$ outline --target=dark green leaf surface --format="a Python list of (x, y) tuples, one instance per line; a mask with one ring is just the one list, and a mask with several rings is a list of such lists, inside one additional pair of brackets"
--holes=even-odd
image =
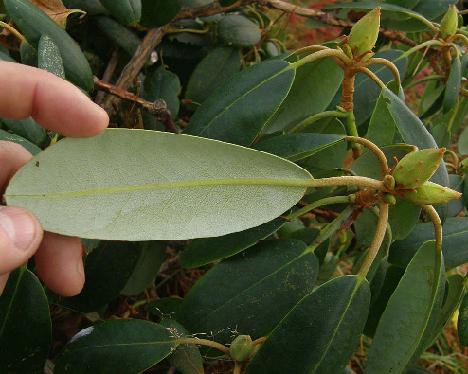
[(186, 133), (230, 142), (242, 145), (250, 145), (258, 136), (269, 119), (278, 109), (288, 94), (295, 77), (295, 70), (289, 67), (287, 62), (276, 60), (261, 63), (233, 75), (231, 79), (219, 89), (217, 93), (209, 97), (199, 108), (192, 117), (188, 127)]
[(157, 27), (165, 25), (171, 21), (179, 11), (181, 9), (180, 0), (141, 0), (142, 6), (141, 19), (141, 23), (146, 26), (151, 27)]
[(396, 127), (395, 122), (388, 109), (387, 103), (385, 99), (381, 93), (378, 99), (370, 120), (369, 126), (366, 138), (379, 146), (383, 146), (387, 145), (392, 144), (395, 136), (396, 131)]
[(166, 248), (166, 244), (159, 242), (143, 242), (138, 245), (141, 248), (139, 257), (131, 275), (128, 279), (124, 288), (121, 293), (125, 295), (137, 295), (145, 291), (145, 289), (149, 287), (154, 280), (166, 256), (165, 250)]
[(459, 309), (458, 326), (458, 334), (459, 336), (460, 344), (464, 347), (468, 346), (468, 293), (466, 293), (463, 298), (462, 302)]
[(457, 55), (453, 60), (449, 76), (447, 80), (443, 101), (443, 112), (445, 113), (453, 109), (457, 102), (460, 94), (460, 91), (462, 75), (460, 58)]
[(182, 267), (192, 268), (199, 267), (208, 264), (217, 260), (230, 257), (254, 245), (259, 241), (266, 238), (276, 232), (285, 222), (281, 217), (270, 222), (264, 224), (241, 232), (229, 234), (225, 236), (215, 238), (197, 239), (193, 240), (184, 250), (181, 254), (180, 259)]
[(120, 22), (124, 25), (134, 25), (138, 23), (142, 14), (142, 9), (141, 0), (100, 0), (100, 3)]
[(1, 119), (7, 128), (16, 134), (28, 140), (32, 143), (37, 146), (41, 146), (45, 143), (47, 139), (47, 135), (45, 130), (30, 117), (22, 120), (17, 120)]
[(125, 286), (132, 274), (141, 254), (141, 250), (136, 243), (124, 242), (101, 242), (100, 246), (94, 250), (86, 259), (85, 266), (85, 275), (86, 279), (84, 288), (78, 296), (62, 299), (61, 304), (66, 307), (83, 312), (89, 312), (94, 311), (107, 304), (117, 297)]
[(389, 224), (391, 228), (392, 234), (392, 240), (401, 240), (407, 237), (417, 225), (420, 217), (421, 209), (420, 207), (415, 205), (408, 201), (398, 199), (396, 205), (390, 207), (389, 212)]
[(3, 140), (13, 142), (21, 145), (32, 154), (34, 155), (40, 152), (41, 150), (40, 148), (26, 139), (18, 135), (10, 133), (6, 131), (0, 129), (0, 140)]
[(144, 82), (145, 98), (150, 101), (154, 101), (158, 99), (161, 99), (165, 101), (173, 117), (177, 117), (180, 108), (179, 95), (181, 91), (181, 84), (178, 76), (168, 70), (163, 66), (161, 66), (156, 69), (152, 70), (147, 76)]
[(120, 320), (108, 321), (80, 331), (65, 348), (56, 364), (55, 373), (60, 374), (65, 373), (82, 374), (91, 373), (114, 374), (127, 374), (140, 373), (161, 361), (172, 353), (177, 345), (173, 340), (173, 335), (166, 327), (147, 321), (131, 320)]
[(215, 332), (218, 341), (228, 342), (231, 332), (235, 330), (240, 334), (250, 335), (255, 339), (269, 333), (287, 312), (304, 296), (312, 291), (318, 271), (318, 261), (313, 253), (304, 252), (306, 246), (303, 242), (292, 240), (275, 240), (263, 242), (232, 258), (225, 260), (213, 268), (195, 284), (186, 297), (178, 320), (193, 333)]
[(370, 349), (368, 362), (365, 374), (400, 373), (420, 354), (427, 339), (426, 334), (434, 326), (430, 324), (432, 320), (433, 311), (438, 309), (442, 300), (444, 285), (442, 279), (444, 271), (441, 252), (436, 250), (434, 240), (423, 244), (408, 266), (395, 291), (390, 298), (380, 320)]
[[(468, 239), (468, 218), (448, 218), (443, 226), (443, 249), (445, 266), (448, 270), (465, 263), (468, 262), (468, 251), (466, 247), (466, 243)], [(419, 248), (425, 241), (434, 239), (434, 229), (432, 223), (419, 223), (415, 228), (404, 240), (398, 240), (391, 246), (389, 256), (389, 262), (402, 267), (406, 266)]]
[(98, 16), (93, 18), (100, 31), (108, 37), (111, 41), (117, 45), (130, 56), (133, 56), (137, 49), (141, 41), (137, 35), (132, 31), (128, 28), (123, 26), (109, 17), (105, 16)]
[(6, 373), (42, 373), (51, 343), (51, 324), (47, 299), (41, 284), (35, 275), (23, 267), (11, 273), (5, 290), (0, 298), (0, 371)]
[(220, 21), (218, 25), (218, 32), (220, 39), (226, 44), (241, 47), (247, 47), (252, 46), (260, 42), (261, 38), (261, 31), (258, 25), (242, 15), (234, 14), (229, 14)]
[(328, 134), (304, 133), (298, 134), (289, 134), (272, 137), (260, 142), (254, 146), (255, 149), (274, 154), (290, 160), (294, 162), (307, 158), (338, 143), (343, 140), (344, 136), (340, 135)]
[(271, 133), (291, 128), (303, 120), (308, 117), (321, 112), (327, 109), (340, 87), (343, 77), (343, 72), (333, 59), (326, 59), (315, 63), (306, 64), (298, 68), (295, 79), (289, 94), (273, 117), (268, 122), (265, 127), (264, 132)]
[(345, 367), (356, 347), (367, 317), (370, 299), (369, 283), (355, 276), (344, 276), (332, 280), (324, 284), (302, 300), (288, 313), (278, 326), (274, 329), (247, 368), (247, 374), (279, 374), (290, 373), (299, 374), (320, 373), (325, 374), (341, 372)]
[(225, 82), (241, 69), (241, 57), (240, 50), (236, 48), (226, 47), (219, 47), (214, 49), (198, 64), (190, 78), (187, 87), (185, 97), (197, 103), (203, 103), (210, 95), (215, 95)]
[(31, 44), (37, 46), (42, 35), (47, 35), (56, 43), (60, 50), (63, 60), (66, 77), (71, 81), (87, 91), (91, 91), (94, 86), (91, 69), (79, 46), (69, 35), (44, 13), (30, 3), (26, 0), (4, 0), (5, 6), (10, 17), (19, 28)]

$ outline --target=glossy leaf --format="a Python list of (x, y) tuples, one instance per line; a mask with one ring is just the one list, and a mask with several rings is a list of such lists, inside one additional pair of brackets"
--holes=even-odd
[(58, 374), (65, 373), (87, 373), (91, 372), (136, 374), (148, 369), (170, 355), (177, 346), (169, 329), (160, 325), (146, 321), (129, 319), (131, 320), (111, 320), (80, 331), (75, 335), (59, 357), (54, 370)]
[(69, 298), (62, 298), (60, 302), (64, 307), (83, 312), (90, 312), (95, 311), (112, 301), (117, 297), (125, 286), (132, 274), (141, 254), (141, 250), (135, 243), (121, 242), (102, 242), (99, 247), (93, 250), (87, 257), (85, 263), (85, 284), (83, 289), (79, 295)]
[(257, 226), (276, 218), (296, 203), (304, 195), (305, 187), (291, 187), (311, 179), (310, 174), (290, 162), (268, 154), (225, 143), (189, 136), (138, 130), (112, 129), (94, 138), (64, 139), (37, 156), (14, 176), (5, 195), (8, 204), (27, 208), (37, 217), (46, 230), (69, 235), (96, 239), (129, 240), (179, 240), (197, 237), (219, 236)]
[(375, 107), (369, 122), (369, 126), (366, 138), (373, 142), (379, 146), (383, 146), (387, 145), (392, 144), (395, 136), (396, 131), (396, 127), (395, 122), (388, 109), (386, 100), (381, 93), (378, 99)]
[(192, 332), (216, 332), (217, 341), (229, 342), (231, 330), (235, 330), (240, 334), (250, 335), (254, 339), (269, 333), (287, 312), (304, 296), (312, 291), (318, 271), (318, 263), (314, 253), (304, 252), (306, 246), (303, 242), (291, 240), (264, 241), (236, 256), (222, 262), (213, 268), (195, 284), (186, 297), (180, 314), (177, 319)]
[(0, 357), (1, 369), (6, 373), (39, 373), (43, 371), (51, 343), (51, 323), (47, 298), (40, 282), (34, 274), (23, 267), (11, 273), (5, 290), (0, 298)]
[(140, 244), (141, 252), (131, 275), (128, 279), (121, 293), (125, 295), (137, 295), (144, 292), (149, 287), (156, 277), (166, 256), (165, 250), (167, 246), (161, 242), (144, 242)]
[(219, 47), (214, 49), (198, 64), (189, 80), (185, 96), (188, 99), (201, 104), (211, 95), (215, 95), (225, 82), (241, 69), (241, 59), (240, 50), (236, 48), (224, 47)]
[(156, 69), (152, 70), (147, 76), (144, 82), (145, 98), (150, 101), (154, 101), (158, 99), (161, 99), (165, 101), (173, 117), (177, 117), (180, 108), (179, 95), (181, 91), (181, 84), (178, 76), (168, 70), (163, 66), (161, 66)]
[(457, 55), (453, 60), (450, 72), (447, 80), (446, 85), (443, 101), (443, 112), (445, 113), (451, 110), (456, 104), (460, 95), (460, 91), (462, 75), (460, 58)]
[(300, 301), (285, 317), (273, 331), (257, 353), (247, 369), (247, 374), (304, 373), (338, 373), (343, 371), (356, 347), (367, 317), (370, 298), (369, 286), (367, 281), (354, 276), (344, 276), (332, 280), (324, 284)]
[(459, 311), (458, 324), (458, 332), (460, 343), (463, 347), (464, 347), (468, 346), (468, 293), (466, 293), (463, 298)]
[(390, 298), (380, 320), (370, 349), (368, 362), (365, 374), (399, 373), (404, 371), (405, 367), (421, 354), (427, 333), (433, 326), (431, 325), (433, 312), (441, 306), (444, 289), (443, 276), (444, 270), (441, 252), (436, 249), (434, 240), (423, 244), (408, 266), (395, 291)]
[(242, 145), (249, 145), (255, 140), (271, 117), (278, 109), (288, 94), (295, 77), (295, 70), (289, 67), (289, 63), (279, 60), (274, 60), (261, 63), (233, 75), (231, 79), (219, 89), (217, 93), (209, 97), (199, 108), (192, 117), (188, 127), (185, 133), (226, 141)]
[(39, 41), (38, 48), (38, 67), (51, 73), (65, 80), (65, 75), (62, 58), (59, 47), (57, 45), (51, 38), (46, 35), (42, 35)]
[(261, 240), (266, 238), (276, 232), (285, 222), (281, 217), (272, 221), (250, 229), (241, 232), (229, 234), (224, 236), (215, 238), (197, 239), (193, 240), (184, 250), (180, 256), (181, 266), (188, 268), (193, 268), (202, 266), (218, 260), (233, 256), (246, 249), (254, 245)]
[(30, 117), (25, 119), (19, 120), (1, 119), (1, 122), (4, 123), (7, 128), (16, 134), (28, 140), (35, 145), (38, 146), (44, 145), (47, 139), (47, 135), (45, 130)]
[(264, 131), (268, 133), (272, 133), (293, 127), (306, 118), (315, 114), (325, 111), (332, 101), (335, 95), (339, 89), (343, 78), (343, 70), (331, 59), (327, 59), (314, 63), (306, 64), (298, 68), (294, 82), (288, 95), (275, 114), (266, 125)]
[(0, 140), (2, 140), (16, 143), (21, 145), (33, 155), (37, 154), (42, 151), (41, 150), (40, 148), (26, 139), (18, 135), (10, 133), (6, 131), (0, 129)]
[[(448, 218), (443, 226), (443, 250), (445, 266), (448, 270), (465, 263), (468, 262), (468, 252), (465, 245), (468, 239), (468, 218)], [(418, 249), (425, 241), (434, 239), (434, 229), (432, 223), (419, 223), (414, 229), (404, 240), (399, 240), (393, 243), (390, 249), (389, 256), (389, 262), (404, 268), (407, 265)]]
[(234, 14), (229, 14), (220, 21), (218, 25), (218, 34), (222, 41), (228, 45), (231, 45), (241, 47), (247, 47), (252, 46), (260, 42), (261, 38), (261, 31), (258, 25), (242, 15)]
[(120, 22), (124, 25), (133, 25), (139, 22), (140, 18), (142, 14), (142, 7), (141, 0), (100, 0), (100, 3)]

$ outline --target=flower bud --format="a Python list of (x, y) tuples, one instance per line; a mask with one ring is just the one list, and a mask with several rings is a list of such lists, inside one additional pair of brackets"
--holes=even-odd
[(396, 205), (397, 201), (394, 195), (390, 194), (385, 194), (384, 197), (384, 201), (391, 206), (392, 206)]
[(255, 347), (250, 336), (246, 335), (238, 335), (233, 341), (229, 349), (229, 353), (232, 359), (239, 362), (243, 362), (249, 359), (253, 353)]
[(404, 195), (404, 198), (409, 201), (419, 205), (428, 205), (447, 204), (451, 200), (457, 199), (461, 198), (462, 194), (457, 191), (451, 189), (431, 182), (425, 182), (424, 184), (415, 190), (411, 190)]
[(355, 57), (363, 55), (367, 52), (371, 52), (374, 47), (378, 38), (380, 26), (380, 8), (378, 7), (368, 13), (355, 24), (352, 28), (348, 39), (348, 43)]
[(458, 11), (456, 6), (454, 5), (450, 5), (441, 22), (441, 24), (440, 28), (441, 34), (444, 39), (448, 37), (450, 37), (456, 34), (458, 27)]
[(445, 149), (426, 149), (412, 152), (411, 152), (406, 155), (399, 161), (392, 174), (398, 186), (407, 189), (413, 189), (421, 186), (424, 182), (428, 181), (438, 168), (445, 152)]

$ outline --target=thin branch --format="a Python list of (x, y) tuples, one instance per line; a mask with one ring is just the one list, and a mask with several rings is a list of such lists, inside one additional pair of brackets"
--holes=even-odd
[(442, 225), (441, 220), (437, 212), (433, 206), (431, 205), (424, 205), (422, 207), (425, 213), (428, 215), (432, 222), (434, 226), (435, 235), (436, 247), (438, 251), (442, 250), (442, 239), (443, 241)]
[(292, 221), (309, 212), (319, 207), (327, 205), (342, 204), (350, 203), (353, 201), (354, 195), (350, 195), (346, 196), (334, 196), (325, 198), (318, 200), (313, 203), (309, 204), (298, 210), (292, 213), (286, 217), (287, 220)]
[(401, 85), (401, 79), (399, 71), (396, 65), (392, 62), (386, 59), (382, 58), (372, 58), (367, 62), (370, 64), (378, 64), (385, 65), (392, 73), (394, 77), (398, 87), (402, 86)]
[(367, 139), (359, 137), (351, 136), (346, 136), (345, 139), (347, 141), (361, 144), (370, 150), (376, 156), (380, 163), (383, 175), (385, 175), (389, 173), (388, 161), (383, 151), (375, 144)]
[(379, 88), (385, 88), (386, 86), (384, 82), (374, 73), (369, 69), (365, 67), (361, 67), (357, 68), (357, 72), (358, 71), (365, 74), (378, 85), (381, 87)]
[(184, 344), (197, 345), (204, 346), (216, 349), (226, 354), (227, 355), (229, 355), (229, 348), (217, 342), (206, 339), (192, 338), (177, 338), (179, 339), (174, 339), (174, 342), (180, 344)]
[[(118, 64), (118, 49), (114, 49), (112, 53), (111, 57), (102, 77), (102, 81), (105, 82), (110, 82)], [(98, 92), (95, 99), (95, 102), (100, 105), (103, 101), (105, 97), (105, 91), (101, 90), (103, 91)]]
[(376, 229), (374, 237), (369, 247), (367, 255), (359, 271), (359, 275), (363, 278), (367, 276), (371, 266), (377, 255), (379, 251), (385, 237), (387, 230), (389, 207), (389, 205), (385, 203), (379, 203), (379, 215)]
[(178, 131), (172, 120), (171, 114), (164, 100), (157, 100), (153, 102), (145, 100), (130, 92), (111, 84), (101, 80), (95, 77), (94, 80), (95, 87), (102, 91), (109, 93), (114, 97), (135, 103), (152, 114), (166, 126), (167, 131), (177, 133)]

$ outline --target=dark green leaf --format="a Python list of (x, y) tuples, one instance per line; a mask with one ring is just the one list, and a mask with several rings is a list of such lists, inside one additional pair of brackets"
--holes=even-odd
[[(466, 247), (466, 243), (468, 239), (468, 218), (448, 218), (443, 226), (443, 249), (445, 266), (448, 270), (465, 263), (468, 262), (468, 251)], [(410, 235), (403, 240), (399, 240), (392, 244), (389, 255), (389, 262), (404, 268), (407, 265), (418, 249), (425, 241), (434, 239), (434, 228), (432, 223), (422, 223), (417, 225)]]
[(463, 298), (461, 305), (459, 309), (458, 326), (458, 333), (461, 346), (465, 347), (468, 346), (468, 293), (466, 293)]
[(171, 354), (177, 345), (173, 340), (173, 335), (167, 328), (151, 322), (140, 320), (111, 320), (80, 331), (65, 348), (58, 360), (55, 367), (55, 373), (59, 374), (66, 373), (83, 374), (87, 373), (118, 374), (127, 374), (140, 373), (158, 363)]
[(128, 279), (124, 289), (120, 292), (125, 295), (137, 295), (145, 291), (145, 290), (154, 280), (166, 256), (165, 251), (166, 245), (161, 242), (144, 242), (138, 245), (142, 248), (141, 249), (138, 261), (137, 261), (132, 274)]
[(443, 101), (443, 112), (446, 113), (452, 109), (456, 104), (458, 100), (460, 92), (461, 82), (462, 77), (460, 57), (456, 56), (453, 60), (451, 67), (450, 73), (445, 86), (445, 91)]
[(242, 145), (250, 145), (258, 136), (269, 119), (278, 109), (288, 94), (295, 77), (295, 70), (291, 68), (287, 62), (276, 60), (263, 62), (236, 74), (213, 95), (208, 98), (199, 108), (192, 117), (186, 132), (190, 134), (226, 141)]
[(433, 312), (441, 306), (444, 289), (443, 276), (444, 272), (441, 252), (436, 249), (434, 240), (423, 244), (408, 266), (395, 291), (390, 298), (386, 308), (380, 320), (370, 349), (368, 362), (365, 374), (397, 373), (402, 372), (405, 368), (409, 364), (422, 353), (427, 337), (427, 333), (432, 327), (431, 323)]
[(0, 348), (0, 361), (1, 371), (5, 373), (43, 373), (51, 342), (51, 323), (47, 299), (41, 284), (34, 274), (23, 267), (11, 273), (5, 290), (0, 299)]
[(3, 140), (13, 142), (21, 145), (27, 150), (34, 155), (35, 155), (41, 151), (41, 149), (34, 144), (30, 142), (26, 139), (18, 135), (10, 133), (6, 131), (0, 129), (0, 140)]
[(344, 136), (340, 135), (307, 133), (302, 133), (298, 134), (290, 134), (277, 136), (269, 138), (255, 145), (254, 148), (259, 150), (277, 155), (295, 162), (313, 155), (325, 149), (334, 145), (343, 140)]
[(179, 0), (141, 0), (142, 6), (141, 23), (146, 26), (151, 27), (159, 27), (167, 24), (174, 18), (181, 8)]
[(7, 128), (16, 134), (28, 140), (37, 146), (43, 146), (47, 139), (47, 135), (45, 130), (30, 117), (26, 119), (20, 120), (1, 119)]
[(370, 120), (369, 126), (366, 138), (379, 146), (383, 146), (387, 145), (392, 144), (395, 136), (396, 128), (395, 122), (389, 111), (385, 98), (381, 94), (378, 99)]
[(342, 372), (348, 362), (357, 345), (368, 314), (370, 295), (368, 282), (355, 276), (344, 276), (332, 280), (324, 284), (302, 300), (291, 310), (273, 331), (257, 353), (247, 369), (247, 374), (321, 373), (325, 374)]
[(333, 59), (326, 59), (315, 63), (306, 64), (298, 68), (294, 82), (288, 95), (275, 114), (268, 122), (265, 127), (264, 132), (271, 133), (279, 131), (292, 127), (308, 117), (323, 111), (329, 106), (340, 87), (343, 77), (343, 72)]
[(123, 50), (130, 56), (133, 56), (137, 49), (141, 41), (137, 35), (132, 31), (128, 28), (123, 26), (111, 18), (104, 16), (100, 16), (93, 18), (97, 26), (102, 33), (106, 35), (109, 39)]
[(134, 25), (138, 23), (142, 14), (142, 7), (141, 0), (100, 0), (101, 4), (120, 22), (124, 25)]
[(85, 273), (86, 279), (84, 287), (80, 295), (74, 297), (61, 299), (61, 304), (66, 307), (83, 312), (88, 312), (95, 311), (108, 303), (118, 296), (125, 286), (133, 271), (138, 261), (141, 251), (137, 244), (128, 242), (101, 242), (100, 246), (96, 249), (86, 258), (85, 267)]
[(269, 333), (287, 312), (304, 296), (312, 291), (318, 271), (318, 263), (314, 254), (304, 251), (306, 246), (303, 242), (291, 240), (274, 240), (261, 243), (236, 256), (222, 262), (213, 268), (195, 284), (186, 297), (178, 320), (192, 332), (216, 332), (217, 341), (229, 342), (231, 331), (235, 330), (240, 334), (245, 334), (257, 338)]
[(221, 40), (228, 45), (232, 45), (240, 47), (247, 47), (252, 46), (260, 42), (261, 38), (261, 31), (258, 25), (242, 15), (234, 14), (229, 14), (220, 21), (218, 25), (218, 33)]
[(389, 212), (389, 224), (391, 228), (392, 234), (392, 240), (401, 240), (407, 237), (412, 231), (415, 227), (419, 221), (421, 211), (421, 207), (415, 205), (408, 201), (404, 200), (397, 199), (397, 204), (390, 207)]
[(214, 95), (232, 76), (240, 70), (241, 66), (241, 57), (240, 50), (236, 48), (224, 47), (219, 47), (212, 50), (197, 66), (190, 78), (185, 96), (188, 99), (192, 100), (196, 103), (203, 103), (209, 96)]
[(144, 82), (145, 98), (150, 101), (154, 101), (158, 99), (164, 100), (173, 117), (177, 117), (180, 106), (179, 95), (181, 91), (181, 84), (178, 76), (168, 70), (163, 66), (161, 66), (156, 69), (152, 70), (147, 76)]
[(241, 232), (229, 234), (224, 236), (215, 238), (195, 239), (185, 248), (180, 257), (181, 265), (188, 268), (200, 267), (220, 259), (228, 258), (254, 245), (259, 241), (268, 237), (278, 230), (285, 222), (281, 217), (272, 221), (256, 227)]

